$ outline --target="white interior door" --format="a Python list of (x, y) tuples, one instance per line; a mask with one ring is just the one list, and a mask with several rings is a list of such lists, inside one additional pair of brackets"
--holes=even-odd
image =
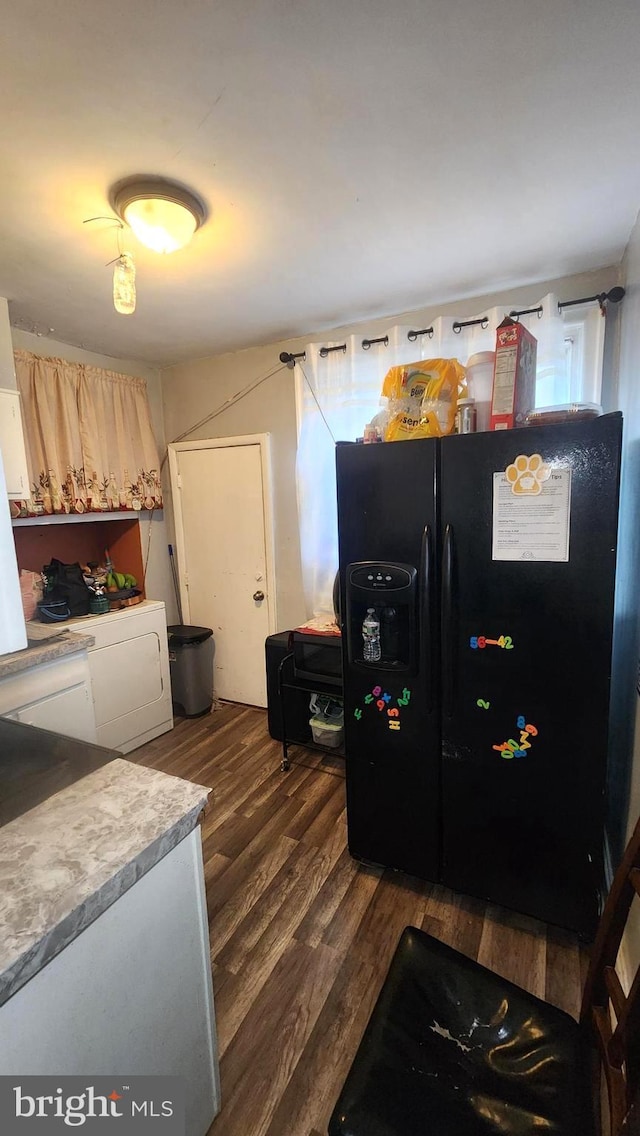
[(274, 606), (269, 592), (272, 581), (268, 467), (266, 463), (266, 438), (181, 443), (170, 447), (170, 454), (176, 525), (176, 540), (184, 622), (213, 628), (215, 645), (214, 692), (218, 698), (266, 707), (265, 639), (275, 628)]

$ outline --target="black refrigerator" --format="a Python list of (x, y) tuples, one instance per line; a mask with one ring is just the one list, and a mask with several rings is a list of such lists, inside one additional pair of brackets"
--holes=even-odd
[[(339, 443), (336, 450), (342, 623), (348, 837), (351, 854), (358, 859), (394, 868), (590, 936), (596, 926), (601, 872), (622, 417), (611, 413), (598, 418), (530, 428), (381, 444)], [(362, 626), (371, 608), (379, 627), (380, 659), (365, 661)]]

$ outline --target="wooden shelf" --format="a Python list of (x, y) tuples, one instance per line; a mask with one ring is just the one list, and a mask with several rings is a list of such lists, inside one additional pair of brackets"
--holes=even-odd
[(157, 509), (155, 510), (96, 512), (89, 512), (82, 514), (47, 514), (34, 517), (16, 518), (12, 520), (12, 526), (16, 528), (21, 527), (36, 527), (52, 525), (115, 521), (128, 521), (146, 519), (153, 513), (159, 513), (164, 510)]
[[(139, 587), (144, 591), (144, 563), (139, 516), (138, 512), (125, 514), (114, 513), (81, 515), (75, 518), (89, 523), (79, 524), (34, 524), (15, 522), (13, 535), (19, 569), (40, 573), (53, 556), (65, 563), (103, 562), (105, 548), (109, 548), (112, 561), (118, 571), (129, 572), (137, 579)], [(47, 517), (48, 522), (63, 519)]]

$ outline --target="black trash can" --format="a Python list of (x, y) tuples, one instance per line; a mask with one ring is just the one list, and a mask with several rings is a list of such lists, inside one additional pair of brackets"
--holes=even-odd
[(213, 670), (214, 644), (212, 628), (184, 625), (170, 625), (168, 629), (169, 656), (172, 691), (172, 699), (175, 711), (187, 717), (197, 717), (210, 711), (213, 699)]

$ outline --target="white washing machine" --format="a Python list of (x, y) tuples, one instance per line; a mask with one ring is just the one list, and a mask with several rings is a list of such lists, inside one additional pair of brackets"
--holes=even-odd
[(96, 723), (96, 740), (101, 745), (127, 753), (173, 727), (172, 707), (165, 605), (160, 601), (146, 600), (137, 605), (104, 614), (78, 617), (56, 626), (87, 633), (95, 637), (95, 645), (87, 650)]

